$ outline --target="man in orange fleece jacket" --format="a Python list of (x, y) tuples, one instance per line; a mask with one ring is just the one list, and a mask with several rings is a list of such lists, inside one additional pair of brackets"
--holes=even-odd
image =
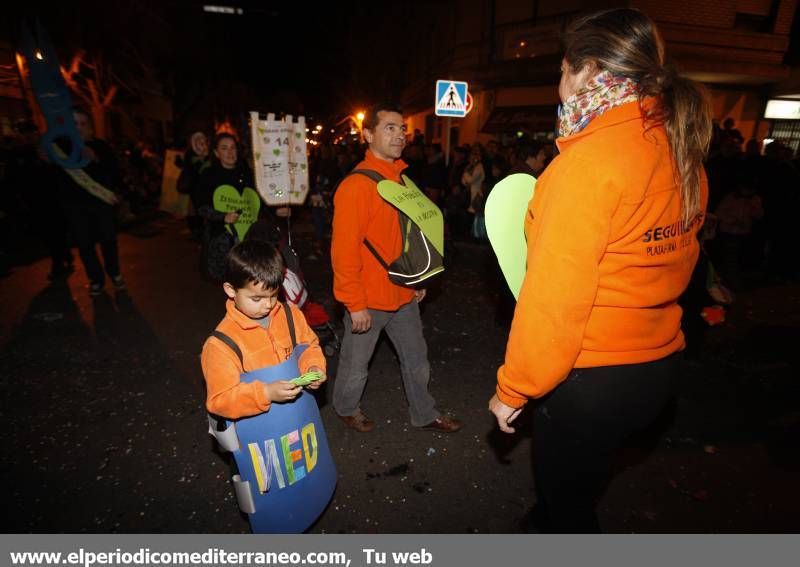
[[(346, 177), (335, 193), (331, 258), (334, 275), (334, 296), (347, 307), (344, 322), (345, 330), (333, 394), (333, 407), (347, 426), (361, 432), (371, 431), (375, 424), (360, 410), (360, 401), (368, 376), (368, 365), (381, 331), (385, 331), (398, 351), (412, 426), (453, 433), (461, 428), (461, 423), (440, 414), (428, 389), (430, 370), (418, 304), (425, 296), (425, 290), (417, 291), (396, 285), (389, 280), (388, 274), (364, 243), (367, 238), (380, 256), (390, 262), (401, 254), (402, 242), (397, 210), (380, 197), (374, 181), (363, 175), (356, 174)], [(400, 158), (406, 142), (406, 132), (401, 112), (392, 104), (379, 104), (368, 112), (363, 124), (363, 134), (369, 146), (365, 159), (355, 169), (376, 171), (386, 179), (401, 182), (401, 173), (406, 165)]]

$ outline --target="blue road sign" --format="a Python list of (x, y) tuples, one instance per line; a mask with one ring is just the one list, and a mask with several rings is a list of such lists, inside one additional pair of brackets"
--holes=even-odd
[(436, 84), (435, 115), (439, 116), (460, 117), (465, 117), (467, 111), (467, 100), (468, 84), (464, 82), (448, 80), (438, 80)]

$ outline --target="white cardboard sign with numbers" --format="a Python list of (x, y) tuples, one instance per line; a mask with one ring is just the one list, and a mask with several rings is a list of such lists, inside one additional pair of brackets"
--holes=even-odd
[(306, 149), (306, 126), (304, 117), (300, 115), (296, 123), (290, 114), (282, 120), (276, 120), (274, 114), (267, 114), (266, 120), (261, 118), (258, 112), (250, 112), (255, 179), (258, 192), (264, 201), (271, 206), (301, 205), (307, 196), (309, 186), (308, 165)]

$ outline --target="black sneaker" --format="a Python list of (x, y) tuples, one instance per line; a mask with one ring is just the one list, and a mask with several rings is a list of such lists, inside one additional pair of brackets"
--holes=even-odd
[(89, 295), (93, 297), (100, 296), (103, 292), (103, 284), (97, 283), (90, 283), (89, 288)]
[(112, 280), (114, 286), (117, 291), (123, 291), (127, 290), (127, 287), (124, 280), (121, 275), (120, 275), (113, 277)]

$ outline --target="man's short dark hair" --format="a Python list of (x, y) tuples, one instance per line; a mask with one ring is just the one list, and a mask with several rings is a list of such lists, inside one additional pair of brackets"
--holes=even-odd
[(260, 284), (267, 289), (280, 289), (284, 276), (285, 263), (279, 251), (269, 243), (259, 240), (246, 240), (233, 247), (227, 255), (224, 281), (230, 284), (236, 289), (244, 288), (250, 282)]
[(382, 111), (385, 112), (394, 112), (402, 115), (402, 110), (400, 106), (392, 102), (385, 101), (372, 106), (372, 107), (367, 110), (365, 117), (362, 123), (362, 128), (375, 132), (374, 131), (378, 124), (379, 120), (378, 113)]

